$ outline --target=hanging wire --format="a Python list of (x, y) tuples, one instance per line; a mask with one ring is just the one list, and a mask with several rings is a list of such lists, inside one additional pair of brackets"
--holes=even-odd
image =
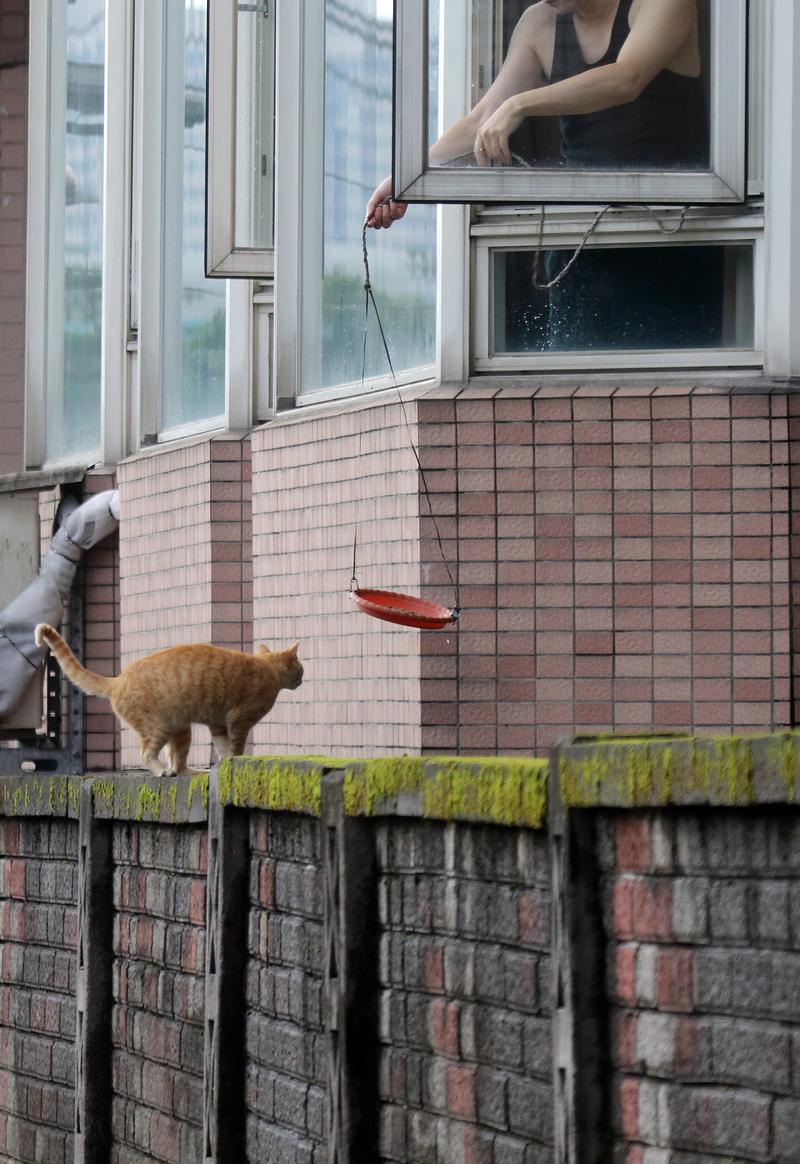
[[(363, 387), (366, 370), (367, 334), (370, 304), (372, 305), (390, 372), (400, 405), (410, 444), (423, 486), (429, 511), (433, 524), (439, 549), (455, 598), (452, 614), (456, 619), (460, 615), (459, 588), (451, 570), (434, 510), (426, 478), (414, 440), (403, 397), (397, 379), (380, 315), (371, 286), (367, 241), (367, 225), (366, 220), (362, 227), (362, 254), (364, 267), (365, 311), (361, 382)], [(353, 570), (351, 580), (351, 591), (358, 588), (358, 580), (356, 575), (357, 527), (354, 533), (353, 562)], [(390, 202), (392, 198), (385, 198), (382, 204)]]
[(570, 258), (554, 278), (546, 282), (539, 282), (539, 265), (543, 248), (545, 205), (541, 204), (539, 210), (539, 231), (533, 266), (532, 285), (536, 290), (549, 290), (558, 284), (569, 272), (602, 219), (610, 210), (620, 210), (641, 209), (647, 212), (661, 233), (667, 235), (675, 235), (683, 228), (690, 206), (683, 204), (676, 225), (668, 226), (662, 222), (653, 208), (643, 204), (607, 204), (598, 210)]
[[(427, 482), (414, 441), (403, 398), (397, 379), (381, 319), (371, 286), (367, 241), (367, 221), (362, 225), (362, 252), (365, 275), (365, 314), (361, 382), (363, 387), (366, 371), (369, 308), (372, 304), (388, 364), (401, 407), (404, 422), (409, 435), (409, 441), (421, 478), (440, 553), (457, 601), (452, 611), (456, 618), (460, 614), (459, 589), (451, 571), (434, 511)], [(649, 214), (659, 231), (666, 235), (675, 235), (683, 229), (690, 205), (682, 205), (676, 225), (667, 226), (652, 207), (644, 204), (607, 204), (598, 209), (572, 254), (560, 271), (546, 283), (539, 280), (539, 267), (544, 241), (545, 207), (543, 202), (539, 208), (539, 226), (531, 285), (538, 290), (547, 291), (559, 284), (570, 272), (591, 237), (606, 214), (615, 209), (640, 209)], [(357, 526), (354, 535), (351, 592), (358, 587), (357, 570)], [(516, 154), (512, 154), (513, 160), (530, 170), (536, 168)], [(450, 160), (448, 164), (457, 166), (459, 158), (473, 156), (470, 151)], [(380, 205), (386, 205), (393, 200), (387, 196)]]

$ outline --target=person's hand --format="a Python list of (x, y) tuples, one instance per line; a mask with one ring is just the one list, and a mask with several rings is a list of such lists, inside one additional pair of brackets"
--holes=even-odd
[(512, 96), (505, 100), (501, 106), (483, 123), (475, 138), (474, 149), (475, 158), (479, 165), (487, 166), (493, 161), (511, 165), (512, 159), (509, 140), (512, 133), (517, 129), (524, 119), (523, 115), (518, 111), (515, 100)]
[(377, 229), (390, 227), (392, 223), (405, 215), (408, 204), (391, 200), (392, 184), (391, 175), (378, 185), (367, 203), (365, 222), (367, 226)]

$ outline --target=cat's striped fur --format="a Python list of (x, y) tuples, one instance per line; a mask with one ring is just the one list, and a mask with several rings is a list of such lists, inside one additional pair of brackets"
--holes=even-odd
[[(193, 722), (209, 726), (217, 753), (221, 759), (243, 754), (250, 729), (271, 710), (281, 689), (296, 689), (302, 681), (303, 667), (298, 657), (298, 644), (274, 653), (261, 645), (254, 655), (206, 644), (193, 644), (162, 649), (127, 666), (117, 677), (104, 677), (82, 667), (58, 631), (44, 623), (35, 628), (36, 644), (47, 643), (67, 677), (85, 693), (108, 698), (117, 717), (140, 735), (142, 760), (154, 774), (195, 774), (186, 766)], [(169, 766), (165, 769), (158, 759), (163, 747), (169, 748)]]

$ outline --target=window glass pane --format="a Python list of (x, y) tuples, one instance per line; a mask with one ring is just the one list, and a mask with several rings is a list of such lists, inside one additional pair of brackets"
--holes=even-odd
[(275, 53), (275, 2), (237, 7), (236, 123), (235, 246), (240, 247), (269, 247), (273, 245), (274, 221), (274, 155)]
[[(360, 382), (362, 372), (364, 324), (364, 273), (361, 236), (366, 204), (377, 183), (391, 171), (392, 87), (392, 0), (325, 0), (324, 178), (320, 218), (321, 284), (318, 301), (306, 309), (301, 381), (302, 391)], [(388, 231), (368, 231), (371, 284), (378, 304), (396, 372), (432, 364), (434, 357), (435, 319), (435, 209), (414, 206)], [(389, 373), (379, 333), (371, 313), (366, 356), (366, 376)]]
[[(66, 51), (66, 108), (64, 124), (54, 127), (55, 136), (63, 131), (63, 163), (54, 163), (51, 196), (54, 209), (63, 203), (63, 236), (53, 244), (63, 248), (63, 283), (51, 289), (50, 307), (54, 328), (59, 330), (63, 318), (63, 359), (60, 378), (55, 367), (52, 382), (48, 382), (47, 419), (47, 457), (51, 460), (76, 452), (93, 450), (100, 442), (102, 244), (104, 117), (104, 0), (77, 0), (66, 7), (66, 42), (60, 51)], [(60, 263), (52, 263), (53, 282), (60, 282)], [(58, 343), (54, 333), (50, 342)]]
[(585, 249), (561, 281), (547, 291), (536, 287), (555, 278), (572, 256), (572, 251), (544, 250), (538, 258), (535, 249), (495, 252), (493, 263), (494, 354), (557, 351), (753, 348), (753, 254), (751, 245), (665, 245), (648, 247), (597, 247)]
[[(469, 85), (471, 107), (491, 89), (499, 118), (503, 114), (505, 100), (522, 92), (532, 94), (523, 122), (503, 137), (511, 157), (495, 156), (491, 164), (536, 167), (592, 168), (618, 170), (708, 170), (709, 157), (710, 0), (696, 0), (694, 25), (651, 81), (635, 98), (620, 98), (598, 84), (599, 109), (549, 116), (544, 103), (566, 101), (564, 86), (580, 78), (583, 89), (569, 89), (569, 102), (586, 99), (594, 68), (614, 64), (639, 15), (632, 0), (598, 6), (601, 16), (590, 22), (576, 17), (576, 0), (552, 0), (532, 6), (528, 0), (467, 0), (467, 20), (471, 16), (473, 35), (467, 42), (471, 57), (462, 69)], [(474, 155), (474, 129), (453, 125), (430, 159), (432, 166), (469, 166), (486, 165), (493, 149)], [(457, 78), (458, 64), (448, 60), (443, 45), (441, 67)], [(439, 51), (429, 48), (429, 75), (439, 64)], [(547, 89), (560, 82), (563, 88), (550, 96)], [(497, 123), (501, 133), (508, 122)]]
[[(176, 154), (167, 160), (168, 201), (178, 213), (168, 214), (165, 244), (165, 296), (166, 306), (164, 391), (162, 399), (161, 428), (167, 428), (222, 415), (225, 403), (225, 354), (226, 282), (205, 278), (205, 202), (206, 42), (207, 0), (185, 0), (183, 29), (176, 23), (169, 25), (168, 67), (178, 64), (180, 89), (168, 88), (176, 107), (168, 111), (168, 132), (175, 132)], [(179, 305), (179, 347), (170, 332), (171, 315)]]

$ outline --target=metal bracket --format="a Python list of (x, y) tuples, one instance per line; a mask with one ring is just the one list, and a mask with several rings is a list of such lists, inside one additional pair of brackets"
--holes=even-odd
[[(0, 747), (0, 775), (18, 775), (22, 773), (45, 773), (65, 775), (79, 775), (83, 773), (84, 759), (84, 694), (71, 684), (63, 682), (60, 669), (51, 654), (46, 663), (45, 732), (40, 737), (27, 732), (14, 742), (20, 746)], [(79, 563), (70, 593), (67, 616), (69, 646), (80, 662), (84, 658), (84, 564)], [(62, 709), (62, 699), (66, 704), (66, 724)]]

